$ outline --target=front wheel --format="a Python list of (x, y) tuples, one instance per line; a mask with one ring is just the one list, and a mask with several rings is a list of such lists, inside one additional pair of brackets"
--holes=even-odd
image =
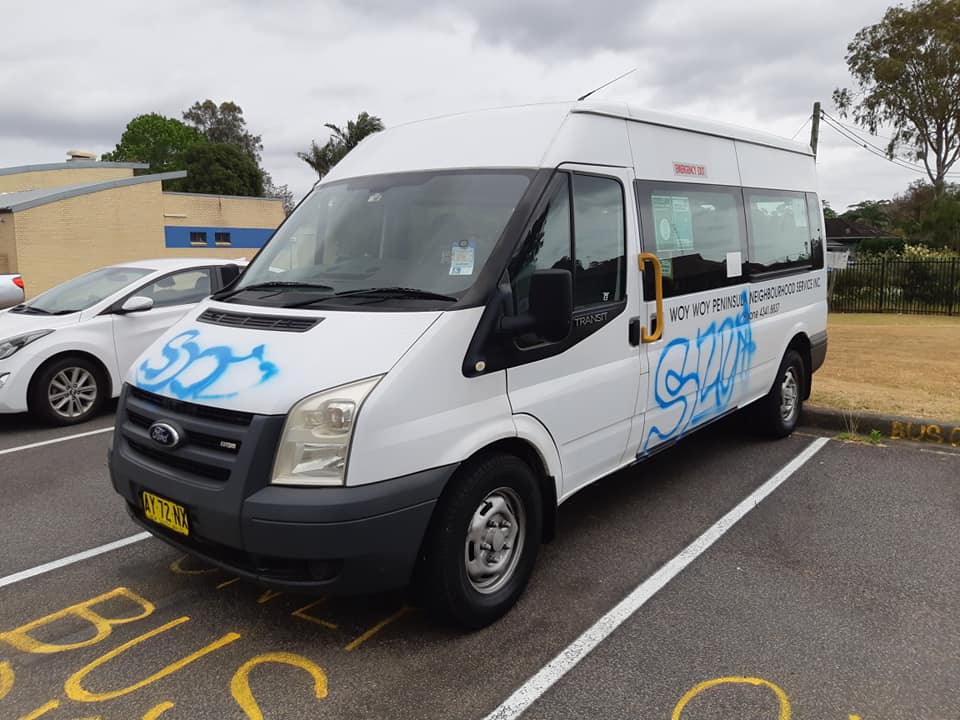
[(107, 386), (101, 370), (92, 362), (82, 357), (65, 357), (41, 369), (32, 384), (29, 406), (32, 413), (46, 423), (61, 426), (82, 423), (95, 415), (103, 404)]
[(788, 350), (783, 358), (773, 385), (767, 396), (758, 401), (757, 410), (763, 434), (775, 438), (782, 438), (792, 434), (798, 422), (803, 404), (805, 370), (803, 362), (799, 354), (794, 350)]
[(506, 613), (516, 602), (525, 588), (532, 573), (542, 535), (542, 501), (536, 477), (528, 465), (514, 455), (490, 455), (466, 466), (450, 481), (453, 485), (437, 506), (424, 547), (419, 576), (420, 589), (426, 603), (464, 628), (477, 629), (492, 623)]

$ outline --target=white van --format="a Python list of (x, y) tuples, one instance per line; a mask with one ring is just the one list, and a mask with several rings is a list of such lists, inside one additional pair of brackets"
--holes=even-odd
[(468, 628), (489, 624), (515, 604), (531, 574), (540, 544), (556, 532), (557, 506), (585, 486), (674, 443), (691, 431), (752, 404), (758, 426), (774, 437), (790, 434), (826, 351), (826, 290), (822, 221), (813, 154), (800, 144), (715, 123), (645, 112), (624, 104), (563, 103), (462, 114), (399, 126), (369, 137), (313, 189), (234, 284), (184, 318), (134, 364), (120, 403), (110, 465), (112, 480), (136, 521), (167, 542), (239, 576), (286, 590), (364, 592), (415, 584), (428, 602)]

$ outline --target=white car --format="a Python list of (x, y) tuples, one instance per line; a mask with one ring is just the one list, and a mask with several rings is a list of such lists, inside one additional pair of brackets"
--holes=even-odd
[(24, 298), (24, 284), (20, 274), (0, 274), (0, 309), (8, 308), (23, 302)]
[(119, 394), (123, 376), (142, 351), (204, 298), (236, 279), (246, 261), (200, 259), (168, 259), (133, 262), (102, 268), (63, 283), (25, 303), (0, 314), (0, 413), (29, 412), (52, 425), (69, 425), (83, 422), (96, 414), (106, 400)]

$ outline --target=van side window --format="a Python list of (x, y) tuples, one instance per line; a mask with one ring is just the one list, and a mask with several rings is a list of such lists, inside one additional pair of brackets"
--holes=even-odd
[(815, 269), (823, 269), (824, 263), (825, 233), (822, 220), (822, 211), (818, 196), (814, 193), (806, 193), (808, 215), (811, 221), (812, 233), (812, 264)]
[(804, 193), (748, 189), (744, 191), (749, 227), (749, 242), (750, 246), (748, 271), (752, 273), (771, 272), (812, 265), (815, 231), (811, 226), (808, 216), (807, 201)]
[[(662, 262), (664, 296), (670, 297), (713, 289), (743, 282), (742, 274), (735, 267), (727, 268), (728, 253), (740, 253), (741, 262), (746, 256), (746, 236), (743, 219), (742, 198), (739, 189), (719, 186), (637, 182), (637, 189), (640, 206), (644, 251), (655, 253)], [(653, 300), (652, 269), (644, 284), (647, 300)]]
[(531, 225), (518, 252), (511, 262), (509, 270), (512, 283), (516, 314), (523, 314), (529, 310), (529, 288), (531, 276), (538, 269), (560, 269), (573, 270), (570, 222), (569, 174), (559, 172), (553, 179), (546, 193), (547, 199)]
[(573, 174), (574, 244), (576, 260), (574, 282), (574, 307), (582, 307), (621, 300), (624, 296), (625, 243), (623, 190), (619, 182), (610, 178)]

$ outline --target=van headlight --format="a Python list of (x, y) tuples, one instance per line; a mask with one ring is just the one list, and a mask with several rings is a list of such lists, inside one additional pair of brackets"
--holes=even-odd
[(279, 485), (319, 486), (339, 486), (344, 484), (346, 465), (356, 419), (363, 402), (383, 376), (378, 376), (361, 381), (340, 386), (308, 397), (299, 402), (288, 414), (274, 468), (272, 483)]

